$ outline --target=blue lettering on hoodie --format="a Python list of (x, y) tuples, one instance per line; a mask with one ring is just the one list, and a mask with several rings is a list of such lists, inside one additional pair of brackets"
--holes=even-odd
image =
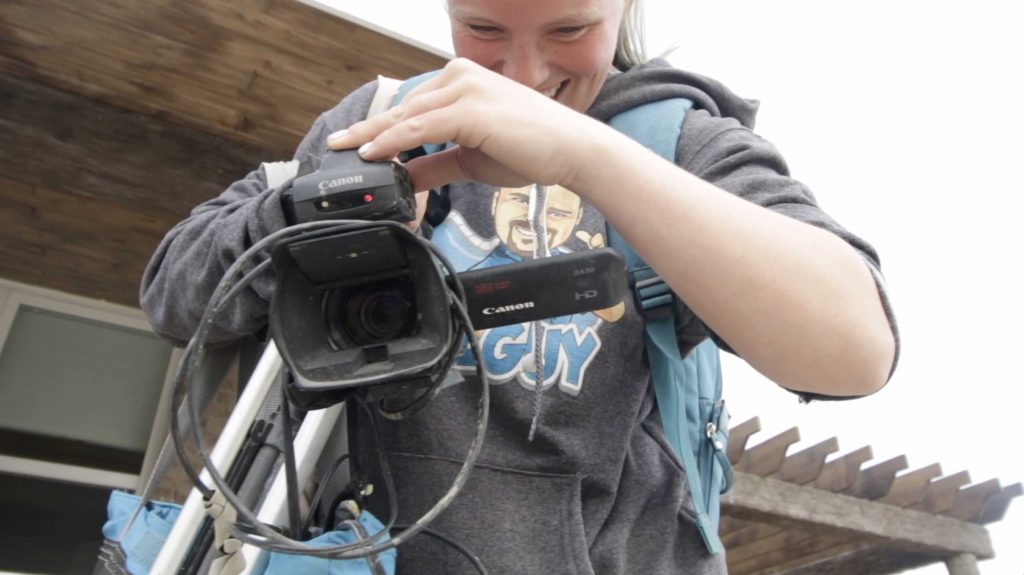
[[(542, 386), (547, 388), (556, 384), (561, 391), (573, 395), (580, 393), (587, 368), (600, 349), (601, 343), (595, 330), (602, 321), (592, 313), (559, 317), (542, 321), (543, 379)], [(514, 379), (530, 390), (536, 386), (537, 375), (533, 366), (534, 346), (534, 332), (532, 322), (498, 327), (478, 332), (483, 358), (482, 364), (486, 374), (493, 383), (505, 383)], [(476, 363), (468, 344), (455, 365), (462, 371), (474, 371)]]

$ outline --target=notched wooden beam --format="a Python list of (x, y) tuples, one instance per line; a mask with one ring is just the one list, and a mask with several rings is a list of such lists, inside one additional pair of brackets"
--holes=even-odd
[(754, 417), (730, 428), (729, 433), (729, 443), (727, 449), (727, 454), (730, 462), (735, 465), (740, 461), (743, 455), (750, 436), (755, 433), (761, 431), (761, 423), (759, 417)]
[(921, 502), (925, 497), (929, 483), (935, 478), (942, 475), (941, 465), (937, 463), (896, 477), (890, 490), (880, 501), (893, 505), (904, 507)]
[(970, 474), (966, 471), (962, 471), (956, 474), (934, 481), (929, 484), (925, 498), (918, 504), (913, 506), (913, 508), (935, 513), (940, 513), (949, 510), (955, 501), (957, 493), (961, 487), (971, 483)]
[(962, 520), (973, 520), (980, 516), (984, 509), (987, 500), (1002, 491), (999, 480), (992, 479), (958, 491), (953, 505), (945, 515)]
[(843, 492), (852, 486), (863, 463), (872, 459), (873, 455), (870, 445), (864, 447), (828, 462), (824, 466), (820, 475), (814, 483), (814, 487), (833, 492)]
[(800, 485), (810, 483), (819, 477), (823, 469), (827, 456), (838, 451), (839, 447), (837, 438), (833, 437), (787, 457), (776, 475), (777, 479)]
[(1004, 516), (1012, 500), (1024, 494), (1024, 485), (1017, 483), (1006, 487), (999, 493), (992, 496), (986, 501), (984, 509), (975, 522), (983, 524), (992, 523), (1001, 520)]
[(794, 427), (751, 448), (747, 449), (741, 460), (735, 466), (736, 470), (761, 476), (777, 473), (782, 466), (788, 447), (800, 439), (799, 429)]
[(888, 493), (895, 479), (896, 474), (909, 466), (906, 456), (901, 455), (863, 470), (859, 473), (849, 491), (852, 496), (873, 500), (881, 498)]
[(723, 497), (723, 512), (747, 520), (773, 524), (781, 529), (796, 529), (822, 537), (835, 537), (850, 541), (858, 541), (881, 544), (889, 547), (941, 556), (947, 556), (958, 553), (971, 553), (980, 558), (988, 558), (994, 555), (988, 532), (982, 527), (968, 522), (839, 494), (794, 485), (776, 480), (738, 473), (736, 483), (731, 491)]

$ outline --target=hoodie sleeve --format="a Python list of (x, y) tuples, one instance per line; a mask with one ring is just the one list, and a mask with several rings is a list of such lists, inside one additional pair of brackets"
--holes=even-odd
[[(896, 358), (899, 353), (899, 338), (895, 319), (880, 267), (878, 254), (871, 245), (843, 227), (819, 207), (812, 192), (804, 185), (791, 177), (786, 163), (774, 146), (734, 119), (716, 117), (700, 108), (687, 114), (677, 151), (677, 163), (691, 173), (723, 189), (760, 206), (809, 224), (825, 229), (844, 240), (860, 254), (874, 277), (881, 301), (896, 341)], [(731, 351), (729, 346), (702, 323), (684, 304), (677, 311), (680, 341), (684, 348), (692, 347), (707, 335), (711, 336), (721, 348)]]
[[(209, 301), (226, 270), (250, 247), (263, 238), (285, 227), (280, 189), (269, 189), (263, 169), (257, 169), (232, 184), (219, 196), (196, 207), (187, 218), (172, 228), (159, 244), (142, 278), (139, 300), (156, 333), (179, 344), (186, 342), (194, 333)], [(210, 342), (227, 342), (256, 332), (266, 326), (274, 285), (274, 274), (268, 269), (253, 281), (215, 320), (209, 335)], [(295, 159), (319, 158), (326, 151), (326, 136), (364, 118), (376, 90), (376, 82), (371, 82), (352, 93), (334, 108), (317, 119), (295, 153)], [(268, 253), (257, 257), (248, 270), (269, 257)]]

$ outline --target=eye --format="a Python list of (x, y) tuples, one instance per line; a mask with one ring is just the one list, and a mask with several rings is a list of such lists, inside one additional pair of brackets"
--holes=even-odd
[(495, 37), (499, 35), (502, 31), (499, 27), (495, 26), (479, 24), (466, 24), (466, 27), (476, 36), (486, 38)]
[(578, 25), (574, 26), (563, 26), (553, 30), (554, 35), (561, 39), (571, 40), (582, 36), (587, 30), (589, 26), (583, 25)]

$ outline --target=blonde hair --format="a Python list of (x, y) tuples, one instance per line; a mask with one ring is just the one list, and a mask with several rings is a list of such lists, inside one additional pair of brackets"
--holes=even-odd
[(625, 71), (644, 63), (647, 61), (646, 50), (644, 40), (644, 28), (643, 5), (642, 0), (631, 0), (620, 26), (617, 45), (613, 61), (613, 65), (620, 70)]

